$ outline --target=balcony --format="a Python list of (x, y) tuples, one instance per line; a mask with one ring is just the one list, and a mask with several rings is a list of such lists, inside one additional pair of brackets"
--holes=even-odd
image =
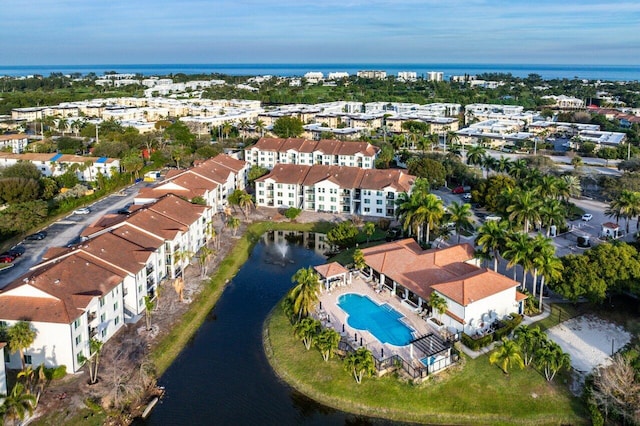
[(93, 312), (89, 312), (87, 316), (87, 320), (89, 324), (90, 323), (94, 321), (97, 317), (97, 313), (95, 311)]
[(90, 327), (89, 330), (89, 337), (92, 338), (96, 337), (98, 333), (97, 327)]

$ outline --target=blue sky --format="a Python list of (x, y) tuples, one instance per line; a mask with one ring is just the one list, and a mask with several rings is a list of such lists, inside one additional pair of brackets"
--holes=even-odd
[(0, 65), (73, 64), (242, 63), (465, 63), (636, 65), (640, 62), (640, 1), (571, 0), (505, 1), (478, 0), (126, 0), (0, 0)]

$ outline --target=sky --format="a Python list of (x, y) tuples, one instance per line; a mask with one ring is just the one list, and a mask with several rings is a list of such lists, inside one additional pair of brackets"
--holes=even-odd
[(334, 0), (0, 0), (0, 65), (124, 64), (345, 63), (461, 63), (636, 65), (640, 63), (640, 1), (566, 0)]

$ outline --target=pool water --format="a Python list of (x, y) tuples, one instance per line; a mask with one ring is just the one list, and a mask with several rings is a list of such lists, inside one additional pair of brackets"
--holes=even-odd
[(434, 364), (436, 357), (435, 356), (431, 356), (429, 357), (425, 357), (421, 359), (420, 360), (423, 365), (428, 366)]
[(372, 300), (367, 296), (351, 293), (339, 296), (338, 301), (338, 305), (347, 315), (347, 324), (351, 327), (358, 330), (367, 330), (373, 335), (382, 343), (386, 343), (397, 346), (403, 346), (408, 344), (413, 338), (412, 334), (413, 330), (398, 319), (404, 316), (387, 304), (379, 305)]

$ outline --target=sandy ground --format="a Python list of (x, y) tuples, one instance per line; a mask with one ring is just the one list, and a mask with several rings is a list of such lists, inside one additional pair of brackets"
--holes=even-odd
[(631, 340), (631, 335), (620, 326), (614, 324), (590, 315), (583, 315), (567, 321), (548, 330), (547, 334), (549, 338), (560, 345), (564, 351), (570, 354), (572, 367), (579, 373), (588, 374), (596, 367), (610, 364), (613, 346), (613, 353), (617, 352)]

